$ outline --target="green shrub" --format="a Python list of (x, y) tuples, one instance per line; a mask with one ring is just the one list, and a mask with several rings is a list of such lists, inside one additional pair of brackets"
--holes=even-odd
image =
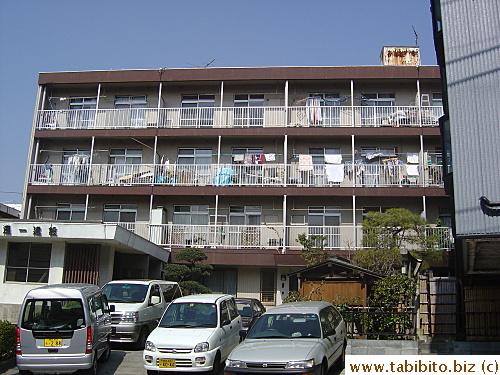
[(14, 356), (15, 350), (15, 343), (16, 339), (15, 334), (16, 326), (7, 321), (0, 321), (0, 360), (6, 360)]

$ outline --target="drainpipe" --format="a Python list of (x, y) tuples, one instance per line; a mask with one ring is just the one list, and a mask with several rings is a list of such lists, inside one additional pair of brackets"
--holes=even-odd
[(286, 246), (288, 245), (286, 239), (288, 238), (287, 235), (286, 221), (287, 213), (287, 195), (284, 195), (283, 198), (283, 219), (282, 217), (283, 223), (283, 231), (282, 250), (282, 254), (285, 254), (286, 252)]

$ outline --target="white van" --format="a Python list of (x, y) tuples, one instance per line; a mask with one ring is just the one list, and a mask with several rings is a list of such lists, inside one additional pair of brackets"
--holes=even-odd
[(218, 375), (221, 364), (240, 340), (239, 332), (242, 327), (242, 320), (239, 314), (233, 296), (221, 294), (199, 294), (179, 298), (172, 302), (165, 312), (158, 326), (148, 337), (143, 354), (144, 366), (147, 371), (148, 375), (153, 375), (169, 371), (196, 372), (210, 372)]
[(32, 373), (68, 373), (80, 370), (86, 374), (93, 375), (97, 374), (97, 360), (107, 361), (110, 355), (111, 320), (110, 313), (113, 309), (109, 307), (106, 297), (98, 286), (87, 284), (73, 284), (69, 283), (48, 285), (29, 291), (25, 297), (21, 308), (16, 331), (16, 356), (17, 366), (21, 375), (26, 375)]
[(161, 280), (116, 280), (108, 283), (102, 288), (108, 299), (109, 303), (113, 306), (115, 310), (112, 314), (112, 323), (113, 331), (111, 339), (112, 342), (122, 342), (135, 343), (138, 349), (143, 349), (147, 338), (150, 332), (157, 326), (158, 322), (165, 310), (172, 300), (183, 295), (177, 282)]

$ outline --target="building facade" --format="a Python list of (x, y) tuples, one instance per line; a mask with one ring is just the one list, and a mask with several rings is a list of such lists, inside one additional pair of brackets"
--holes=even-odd
[[(441, 162), (441, 140), (438, 121), (443, 111), (439, 70), (436, 66), (354, 66), (335, 67), (216, 68), (67, 72), (41, 73), (27, 168), (22, 217), (26, 220), (95, 222), (119, 225), (174, 254), (184, 247), (202, 247), (216, 271), (205, 283), (211, 290), (235, 294), (240, 297), (256, 297), (271, 305), (279, 303), (297, 283), (286, 275), (304, 266), (297, 239), (299, 234), (324, 236), (326, 248), (348, 258), (363, 246), (361, 225), (365, 213), (403, 206), (437, 224), (432, 230), (441, 235), (440, 249), (451, 250), (449, 199), (444, 192)], [(136, 265), (115, 253), (113, 277), (149, 277), (134, 271)]]

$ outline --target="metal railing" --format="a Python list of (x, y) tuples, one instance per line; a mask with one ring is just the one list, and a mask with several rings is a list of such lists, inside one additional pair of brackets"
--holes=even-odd
[(121, 109), (83, 109), (39, 110), (37, 116), (36, 129), (110, 129), (133, 128), (189, 128), (254, 127), (305, 127), (316, 126), (320, 127), (379, 126), (409, 126), (413, 127), (428, 126), (437, 126), (439, 117), (443, 114), (443, 108), (439, 106), (391, 106), (385, 107), (363, 106), (295, 106), (291, 107), (279, 106), (267, 107), (210, 107), (188, 108), (143, 108)]
[(164, 165), (142, 164), (34, 164), (30, 166), (29, 184), (36, 185), (95, 185), (112, 186), (123, 185), (204, 186), (264, 186), (329, 187), (339, 186), (354, 187), (376, 187), (443, 186), (442, 169), (440, 165), (414, 165), (403, 164), (397, 165), (375, 164), (315, 164), (311, 165), (295, 164), (218, 164), (194, 165), (174, 164)]
[[(280, 252), (286, 249), (301, 249), (302, 247), (296, 240), (300, 234), (324, 236), (325, 249), (330, 250), (350, 249), (355, 250), (363, 247), (362, 234), (362, 227), (358, 225), (326, 226), (291, 225), (257, 225), (253, 226), (243, 225), (214, 224), (209, 225), (159, 224), (137, 223), (116, 223), (158, 245), (169, 247), (197, 247), (238, 249), (251, 248), (262, 248), (275, 249)], [(440, 232), (442, 237), (451, 237), (451, 230), (447, 227), (433, 227), (433, 232)], [(451, 240), (447, 243), (442, 242), (440, 250), (450, 250), (453, 245)]]

